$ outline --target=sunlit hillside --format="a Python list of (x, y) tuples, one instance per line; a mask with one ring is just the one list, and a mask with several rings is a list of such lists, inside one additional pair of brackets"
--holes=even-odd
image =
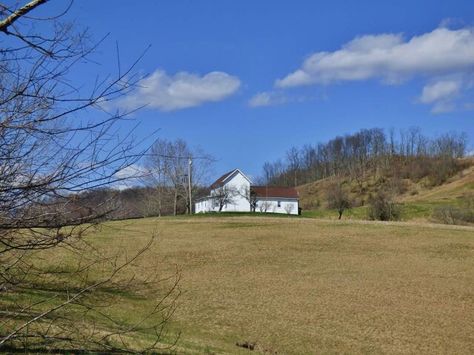
[[(470, 158), (462, 160), (466, 167), (454, 175), (448, 178), (445, 182), (438, 186), (431, 186), (426, 178), (416, 181), (409, 179), (394, 179), (390, 177), (371, 175), (357, 181), (348, 177), (340, 179), (343, 186), (350, 191), (350, 196), (356, 206), (345, 213), (345, 217), (363, 219), (367, 218), (366, 205), (369, 198), (381, 189), (393, 192), (395, 200), (402, 206), (402, 220), (409, 220), (415, 219), (429, 221), (433, 211), (437, 206), (450, 205), (458, 205), (462, 199), (474, 192), (474, 159)], [(327, 190), (334, 179), (326, 178), (318, 181), (299, 186), (300, 202), (306, 216), (337, 217), (336, 212), (327, 210)]]

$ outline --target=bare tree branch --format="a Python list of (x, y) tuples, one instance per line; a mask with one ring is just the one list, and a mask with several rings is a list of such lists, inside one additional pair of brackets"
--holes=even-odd
[(0, 22), (0, 31), (4, 32), (19, 19), (27, 14), (39, 6), (47, 2), (49, 0), (32, 0), (14, 12), (9, 16)]

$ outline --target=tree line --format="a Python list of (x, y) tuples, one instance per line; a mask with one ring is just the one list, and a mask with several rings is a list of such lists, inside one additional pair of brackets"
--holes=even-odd
[(466, 133), (449, 132), (433, 138), (423, 134), (420, 128), (413, 127), (406, 130), (397, 131), (390, 129), (387, 134), (382, 128), (363, 129), (355, 133), (336, 137), (325, 143), (307, 144), (300, 147), (291, 147), (286, 153), (284, 157), (272, 162), (264, 162), (260, 183), (270, 185), (296, 186), (322, 179), (335, 176), (348, 176), (358, 181), (369, 175), (391, 174), (403, 178), (419, 179), (428, 176), (434, 185), (441, 183), (459, 168), (456, 160), (465, 156), (468, 141)]

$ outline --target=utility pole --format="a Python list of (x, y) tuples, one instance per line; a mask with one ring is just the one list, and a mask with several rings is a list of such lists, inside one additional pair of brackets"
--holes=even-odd
[(188, 186), (189, 198), (189, 213), (191, 216), (192, 212), (192, 170), (192, 159), (190, 156), (188, 159)]

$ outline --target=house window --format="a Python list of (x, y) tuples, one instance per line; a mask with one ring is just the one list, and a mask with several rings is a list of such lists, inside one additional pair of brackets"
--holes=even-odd
[(277, 204), (278, 207), (281, 207), (281, 201), (278, 201)]

